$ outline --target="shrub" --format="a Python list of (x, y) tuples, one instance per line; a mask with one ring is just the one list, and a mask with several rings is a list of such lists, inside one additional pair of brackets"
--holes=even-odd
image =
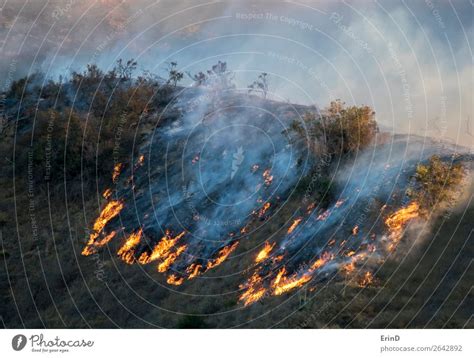
[(183, 73), (178, 71), (177, 68), (177, 62), (172, 62), (168, 64), (168, 77), (167, 84), (171, 84), (175, 87), (176, 87), (178, 82), (182, 80), (183, 76), (184, 76)]
[(355, 152), (363, 149), (370, 144), (378, 131), (378, 127), (374, 118), (375, 113), (369, 106), (353, 106), (345, 108), (344, 103), (338, 100), (331, 103), (322, 119), (323, 130), (325, 133), (325, 142), (329, 153), (334, 154), (338, 153), (345, 154)]
[(303, 117), (303, 123), (294, 121), (289, 129), (294, 131), (305, 140), (309, 148), (318, 155), (326, 154), (330, 156), (350, 154), (366, 148), (372, 141), (378, 131), (378, 127), (375, 118), (375, 113), (369, 106), (357, 106), (345, 107), (344, 101), (336, 100), (331, 103), (319, 116), (314, 113), (306, 113)]
[(452, 200), (455, 193), (454, 190), (462, 181), (464, 176), (464, 167), (460, 164), (454, 164), (447, 162), (443, 162), (438, 156), (434, 155), (429, 160), (427, 164), (418, 164), (414, 178), (417, 186), (415, 190), (409, 191), (409, 196), (418, 202), (421, 208), (425, 209), (430, 209), (435, 207), (441, 203)]
[(263, 96), (264, 99), (266, 99), (269, 87), (268, 80), (268, 74), (264, 72), (258, 76), (258, 79), (248, 86), (248, 91), (249, 93), (254, 92), (260, 92)]

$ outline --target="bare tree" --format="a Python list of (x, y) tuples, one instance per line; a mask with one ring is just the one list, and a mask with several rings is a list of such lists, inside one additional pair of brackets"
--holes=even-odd
[(269, 87), (268, 80), (268, 74), (264, 72), (258, 76), (258, 79), (248, 86), (248, 91), (249, 93), (254, 92), (258, 92), (262, 93), (264, 99), (265, 98), (266, 100), (267, 96)]
[(205, 86), (210, 87), (216, 90), (234, 88), (235, 86), (234, 81), (234, 72), (228, 71), (226, 62), (218, 61), (218, 63), (212, 66), (211, 69), (206, 71), (206, 73), (200, 72), (194, 75), (187, 73), (190, 78), (194, 81), (195, 86)]
[(172, 62), (168, 64), (168, 77), (167, 84), (171, 84), (175, 87), (176, 87), (178, 82), (181, 81), (184, 76), (183, 73), (178, 71), (177, 68), (177, 62)]
[(127, 80), (131, 79), (133, 71), (135, 70), (137, 66), (137, 62), (133, 59), (128, 60), (126, 63), (121, 59), (120, 59), (116, 61), (117, 65), (115, 68), (115, 70), (121, 80)]
[(194, 81), (194, 85), (197, 86), (205, 86), (208, 80), (208, 76), (204, 73), (201, 70), (199, 73), (192, 75), (191, 73), (187, 72), (187, 75)]

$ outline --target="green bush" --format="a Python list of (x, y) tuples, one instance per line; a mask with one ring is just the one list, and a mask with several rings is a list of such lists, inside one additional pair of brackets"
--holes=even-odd
[(309, 148), (318, 155), (326, 154), (331, 156), (348, 154), (356, 152), (365, 148), (371, 143), (378, 131), (378, 127), (375, 118), (375, 113), (369, 106), (357, 106), (345, 107), (344, 102), (337, 100), (330, 103), (329, 107), (324, 110), (319, 116), (314, 113), (306, 113), (303, 117), (303, 123), (294, 121), (289, 128), (304, 138)]
[(322, 124), (325, 135), (325, 141), (329, 154), (335, 154), (339, 153), (344, 154), (355, 152), (363, 149), (371, 143), (375, 136), (378, 130), (376, 122), (374, 118), (375, 114), (371, 108), (367, 106), (360, 106), (362, 107), (353, 106), (345, 108), (343, 102), (339, 101), (331, 102), (331, 103), (322, 119)]
[(442, 161), (438, 156), (434, 155), (429, 160), (427, 164), (418, 164), (414, 177), (416, 184), (415, 190), (408, 191), (409, 196), (418, 202), (421, 208), (426, 209), (430, 209), (435, 207), (441, 203), (452, 200), (456, 189), (462, 181), (464, 176), (464, 167), (460, 164), (454, 164)]

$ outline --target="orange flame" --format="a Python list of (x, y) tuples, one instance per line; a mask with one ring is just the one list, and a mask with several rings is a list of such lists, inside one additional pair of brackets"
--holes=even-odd
[(330, 214), (330, 210), (327, 210), (322, 213), (323, 214), (318, 215), (317, 220), (325, 221), (329, 216)]
[(342, 266), (341, 269), (345, 274), (349, 274), (353, 272), (354, 271), (356, 267), (355, 268), (355, 263), (356, 262), (352, 261), (351, 262)]
[(177, 241), (181, 239), (185, 235), (185, 231), (182, 232), (174, 238), (170, 236), (170, 232), (166, 231), (165, 235), (153, 249), (151, 253), (145, 252), (141, 254), (138, 260), (140, 264), (146, 264), (161, 258), (169, 256), (169, 251), (173, 248)]
[(112, 181), (115, 183), (117, 180), (123, 167), (123, 164), (121, 163), (119, 163), (114, 166), (114, 167), (112, 175)]
[(265, 242), (264, 248), (258, 253), (256, 258), (255, 261), (257, 263), (261, 262), (267, 258), (268, 258), (269, 254), (275, 245), (275, 243), (274, 242), (271, 246), (268, 242)]
[(359, 278), (358, 283), (360, 287), (366, 287), (372, 284), (374, 279), (373, 276), (373, 274), (369, 271), (366, 272), (366, 273)]
[(239, 301), (243, 301), (244, 306), (247, 306), (261, 299), (266, 293), (266, 289), (262, 285), (262, 278), (255, 272), (248, 280), (244, 285), (238, 286), (242, 289), (246, 289), (246, 291), (239, 297)]
[(107, 188), (103, 193), (103, 195), (102, 193), (103, 198), (107, 199), (111, 196), (112, 192), (113, 191), (109, 188)]
[(359, 226), (357, 224), (352, 230), (352, 235), (354, 235), (354, 236), (358, 234), (359, 230)]
[(184, 278), (180, 277), (175, 276), (177, 275), (171, 274), (173, 275), (168, 276), (167, 281), (168, 284), (175, 285), (175, 286), (180, 285), (184, 282)]
[(134, 253), (135, 255), (135, 249), (139, 242), (140, 242), (142, 234), (142, 229), (141, 229), (136, 232), (129, 235), (128, 239), (126, 241), (122, 246), (117, 253), (117, 254), (122, 260), (128, 264), (132, 264), (135, 260)]
[(272, 205), (268, 202), (263, 205), (263, 206), (259, 211), (258, 216), (261, 217), (263, 216), (270, 207)]
[(98, 244), (96, 241), (102, 231), (109, 221), (119, 214), (123, 207), (123, 203), (120, 201), (110, 201), (104, 208), (94, 223), (93, 228), (93, 232), (90, 234), (88, 242), (86, 246), (82, 252), (82, 255), (87, 256), (95, 252), (96, 252), (96, 248), (104, 245), (113, 238), (114, 235), (110, 234), (106, 237), (108, 240), (103, 239)]
[(97, 247), (101, 247), (108, 243), (109, 242), (115, 237), (116, 233), (116, 231), (113, 231), (101, 239), (99, 239), (95, 242), (95, 246)]
[(329, 253), (330, 252), (325, 252), (314, 262), (310, 269), (312, 271), (314, 271), (320, 268), (325, 264), (332, 260), (334, 257), (334, 255)]
[(238, 245), (239, 242), (236, 242), (231, 245), (225, 247), (219, 251), (218, 256), (216, 259), (212, 260), (209, 261), (207, 265), (207, 269), (210, 269), (219, 265), (226, 260), (229, 255), (235, 250)]
[(308, 272), (298, 277), (297, 273), (289, 277), (286, 274), (286, 269), (283, 267), (279, 272), (276, 277), (272, 284), (273, 292), (276, 295), (280, 295), (293, 289), (301, 286), (310, 281), (312, 276)]
[(163, 272), (167, 271), (170, 267), (182, 253), (186, 249), (186, 245), (182, 245), (175, 252), (168, 255), (163, 262), (158, 265), (158, 270), (159, 272)]
[(300, 223), (302, 220), (302, 218), (297, 218), (299, 219), (295, 219), (291, 226), (289, 228), (287, 232), (287, 234), (291, 234)]
[(192, 279), (196, 277), (200, 274), (203, 267), (199, 264), (191, 264), (193, 265), (189, 266), (187, 270), (185, 271), (189, 274), (188, 279)]
[(263, 173), (264, 183), (266, 186), (272, 185), (271, 184), (273, 180), (273, 175), (272, 177), (270, 169), (266, 169)]
[(389, 229), (390, 233), (389, 239), (391, 240), (391, 244), (389, 246), (389, 250), (392, 251), (396, 246), (400, 240), (402, 235), (404, 226), (411, 220), (419, 217), (419, 206), (416, 202), (412, 202), (407, 206), (400, 209), (388, 217), (385, 221), (385, 223)]

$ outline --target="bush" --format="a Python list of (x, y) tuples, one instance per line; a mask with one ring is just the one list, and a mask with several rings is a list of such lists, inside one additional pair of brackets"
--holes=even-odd
[(434, 155), (429, 159), (428, 164), (418, 164), (414, 178), (417, 186), (415, 190), (409, 191), (409, 196), (419, 203), (420, 207), (424, 209), (430, 209), (435, 207), (441, 203), (452, 200), (455, 193), (454, 190), (462, 182), (464, 175), (464, 167), (460, 164), (454, 164), (447, 162), (443, 162), (438, 156)]
[(355, 152), (366, 148), (372, 141), (378, 131), (378, 127), (374, 118), (375, 113), (369, 106), (360, 106), (362, 107), (353, 106), (345, 108), (344, 103), (339, 101), (332, 102), (327, 110), (327, 114), (323, 116), (322, 120), (323, 130), (325, 133), (325, 142), (329, 153), (334, 154), (338, 153), (345, 154)]
[(297, 122), (293, 122), (290, 129), (294, 131), (304, 138), (309, 148), (318, 155), (325, 154), (331, 156), (348, 154), (356, 152), (365, 148), (371, 143), (378, 131), (378, 127), (375, 118), (375, 113), (369, 106), (352, 106), (346, 108), (344, 103), (339, 100), (335, 100), (318, 116), (314, 113), (306, 113), (303, 117), (303, 123)]

